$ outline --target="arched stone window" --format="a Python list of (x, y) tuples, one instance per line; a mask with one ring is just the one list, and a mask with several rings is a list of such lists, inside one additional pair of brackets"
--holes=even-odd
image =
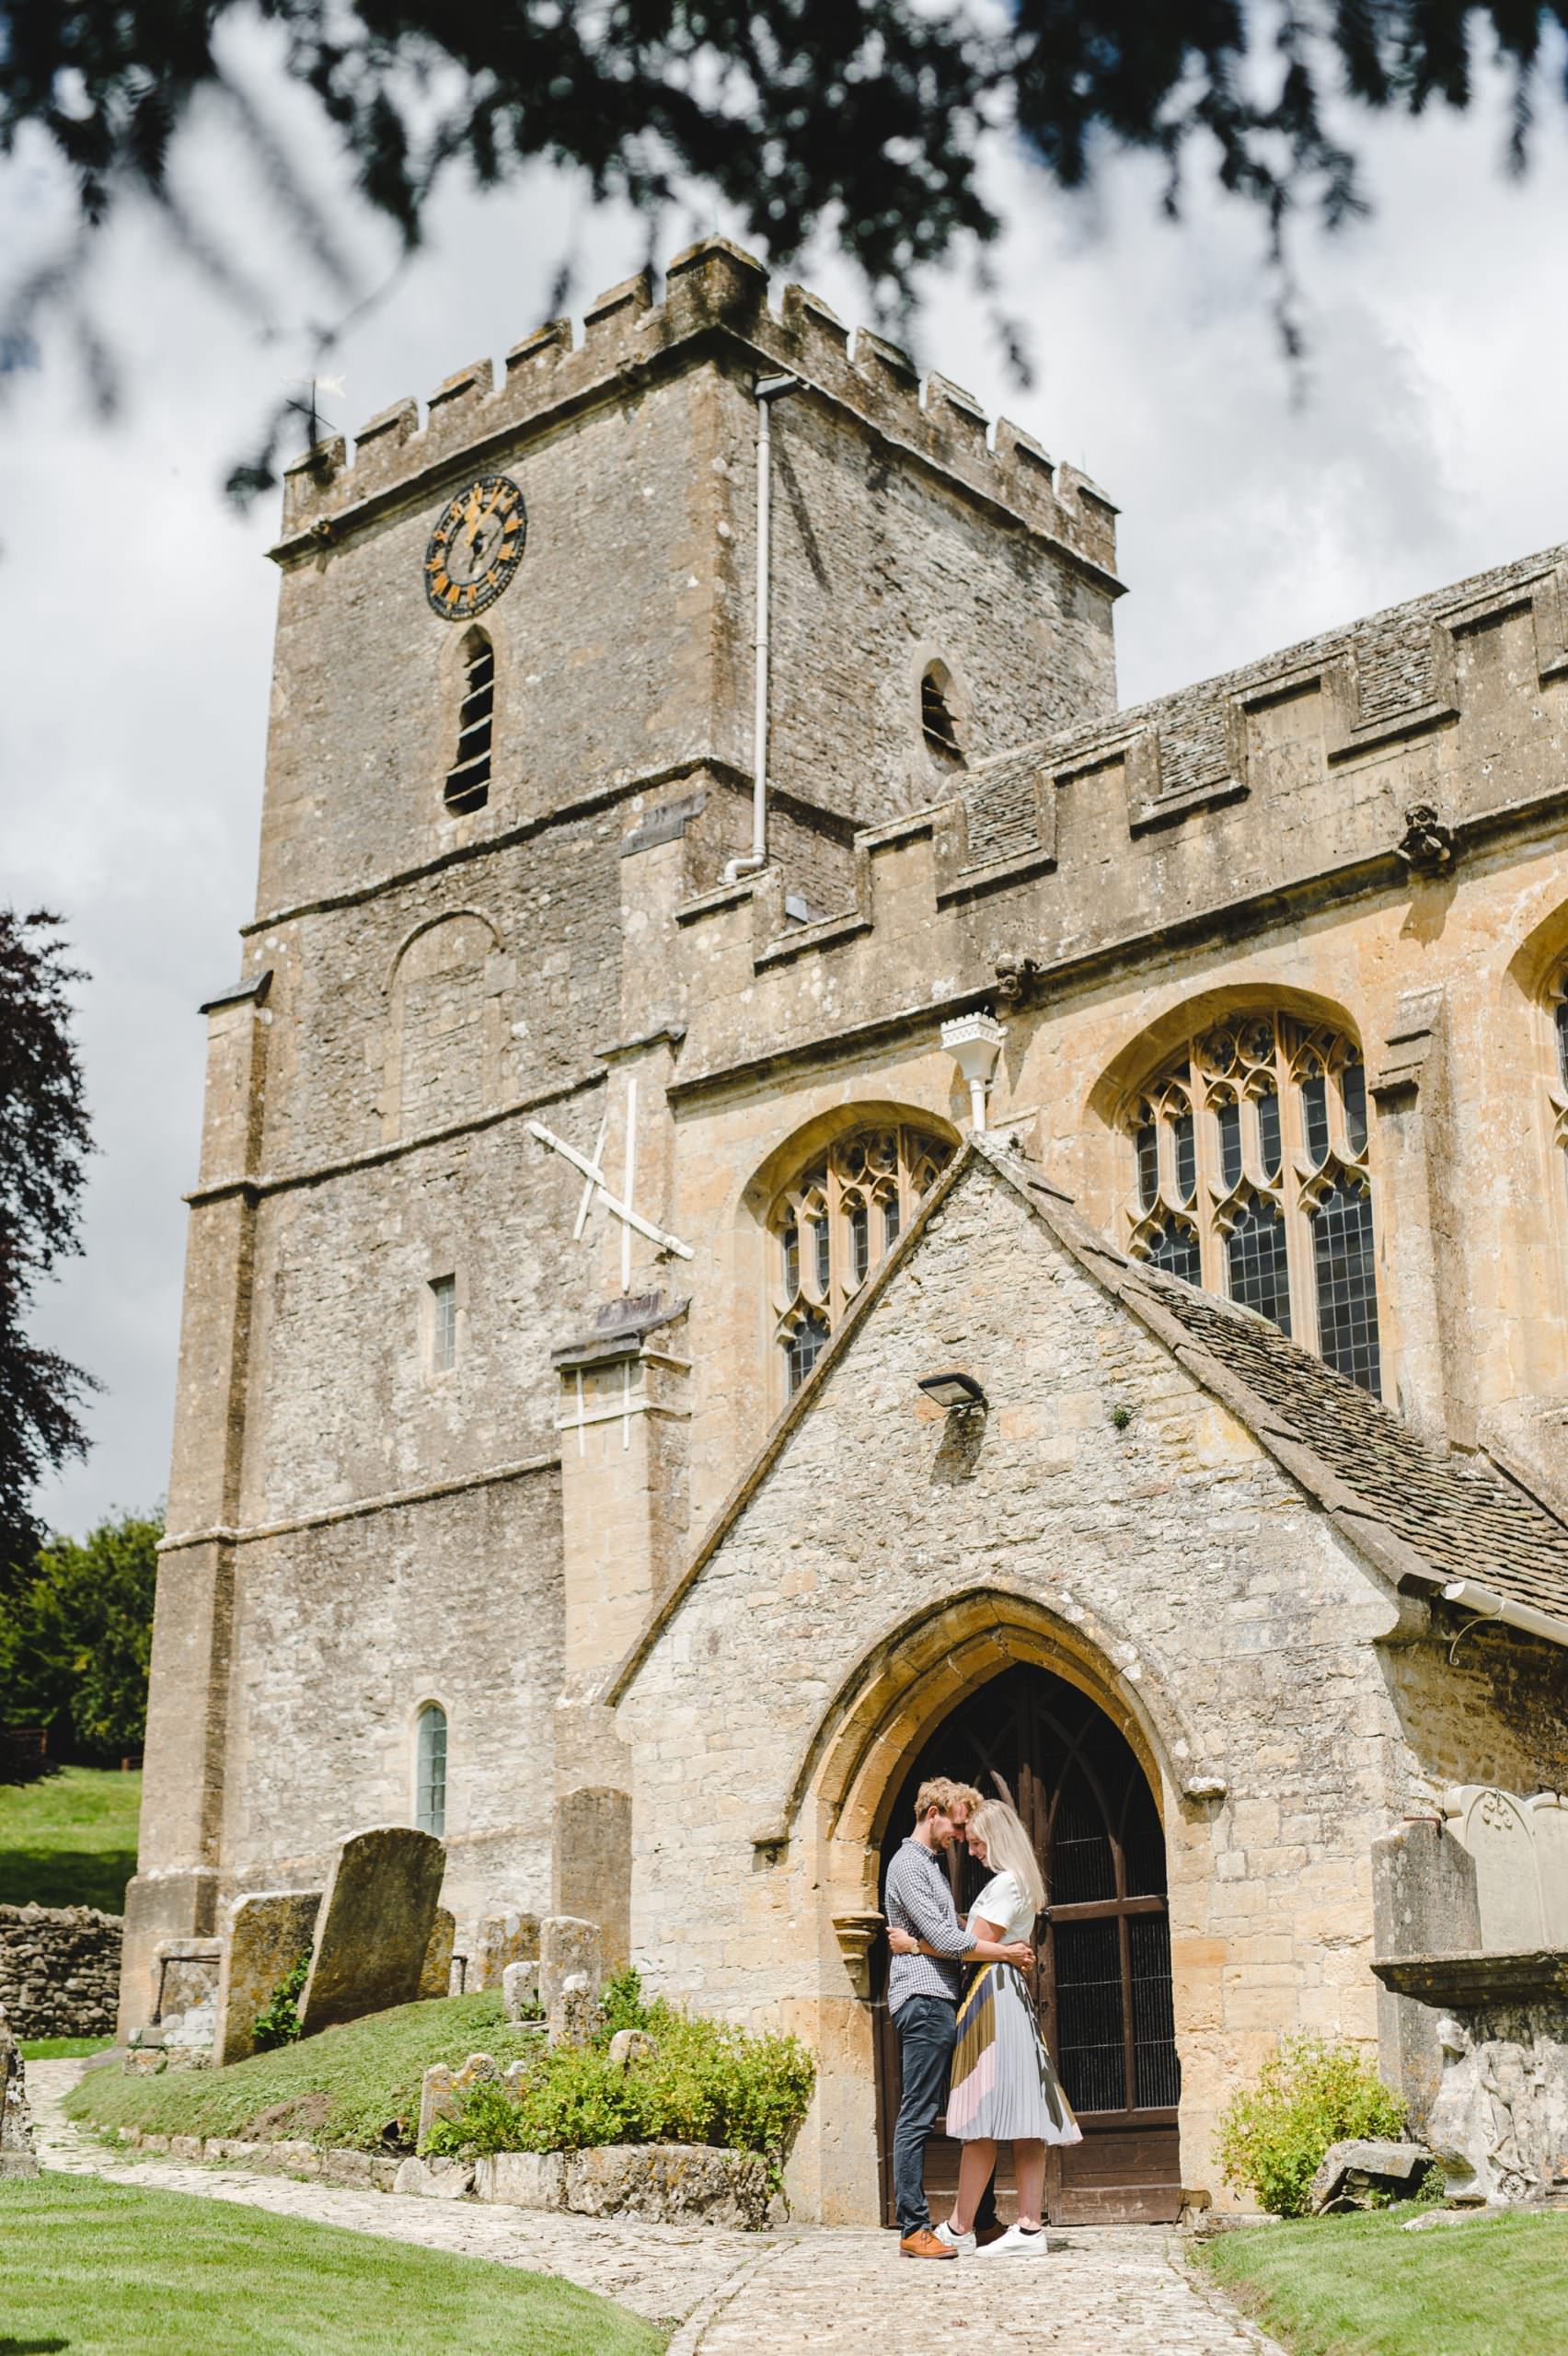
[(1132, 1255), (1260, 1312), (1377, 1396), (1381, 1392), (1365, 1068), (1356, 1045), (1337, 1033), (1278, 1012), (1257, 1011), (1228, 1018), (1193, 1037), (1133, 1095), (1124, 1113), (1135, 1190), (1127, 1211)]
[(447, 1721), (445, 1712), (438, 1703), (426, 1703), (418, 1715), (416, 1742), (416, 1828), (440, 1838), (444, 1836), (446, 1784)]
[(927, 666), (921, 680), (921, 728), (927, 749), (940, 767), (962, 767), (964, 758), (954, 709), (955, 696), (951, 677), (945, 664), (937, 661)]
[(773, 1269), (772, 1297), (777, 1343), (784, 1357), (787, 1391), (791, 1396), (807, 1376), (850, 1302), (895, 1242), (954, 1149), (949, 1140), (905, 1125), (859, 1129), (836, 1140), (778, 1195), (769, 1218)]
[(446, 779), (444, 796), (446, 809), (462, 814), (483, 807), (488, 800), (490, 777), (494, 700), (495, 660), (490, 641), (482, 629), (471, 629), (464, 643), (465, 676), (454, 765)]

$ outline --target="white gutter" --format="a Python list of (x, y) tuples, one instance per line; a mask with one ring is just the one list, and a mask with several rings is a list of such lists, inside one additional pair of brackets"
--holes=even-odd
[(1482, 1618), (1498, 1620), (1551, 1643), (1568, 1646), (1568, 1621), (1549, 1615), (1529, 1605), (1505, 1599), (1490, 1589), (1465, 1578), (1442, 1583), (1440, 1590), (1443, 1599)]
[(723, 870), (722, 882), (727, 884), (767, 865), (767, 803), (768, 710), (771, 468), (771, 402), (800, 388), (801, 379), (787, 374), (759, 378), (753, 388), (758, 414), (756, 472), (757, 477), (753, 831), (751, 855), (730, 860)]

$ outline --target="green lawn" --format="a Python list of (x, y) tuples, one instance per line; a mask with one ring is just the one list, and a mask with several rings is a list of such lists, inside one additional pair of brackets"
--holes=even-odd
[(294, 2117), (273, 2117), (261, 2131), (270, 2137), (306, 2138), (321, 2145), (386, 2150), (387, 2128), (411, 2148), (423, 2070), (433, 2062), (459, 2063), (479, 2050), (504, 2062), (537, 2048), (537, 2034), (508, 2025), (499, 1990), (410, 2004), (334, 2027), (295, 2044), (220, 2069), (131, 2077), (111, 2067), (88, 2073), (66, 2099), (71, 2117), (101, 2127), (138, 2127), (146, 2131), (239, 2137), (261, 2116), (283, 2106), (296, 2106)]
[(1568, 2346), (1568, 2214), (1510, 2214), (1410, 2234), (1396, 2211), (1366, 2216), (1320, 2219), (1229, 2231), (1196, 2246), (1198, 2258), (1294, 2356), (1555, 2356)]
[[(23, 2062), (86, 2057), (113, 2045), (114, 2039), (109, 2037), (57, 2037), (18, 2041)], [(0, 2356), (5, 2356), (4, 2349), (0, 2349)]]
[(622, 2308), (553, 2278), (213, 2200), (47, 2173), (35, 2180), (0, 2182), (0, 2354), (67, 2350), (70, 2356), (190, 2356), (197, 2350), (243, 2356), (428, 2356), (431, 2351), (484, 2350), (487, 2356), (658, 2356), (665, 2334)]
[(0, 1904), (89, 1905), (115, 1914), (122, 1911), (125, 1886), (135, 1869), (142, 1778), (141, 1773), (69, 1767), (29, 1785), (0, 1784)]

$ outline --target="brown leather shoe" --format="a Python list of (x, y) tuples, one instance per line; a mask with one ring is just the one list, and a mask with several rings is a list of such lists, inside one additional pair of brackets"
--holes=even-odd
[(958, 2253), (942, 2242), (928, 2226), (923, 2226), (900, 2240), (901, 2254), (911, 2258), (933, 2259), (953, 2259)]
[(1002, 2238), (1007, 2229), (997, 2221), (974, 2229), (977, 2248), (983, 2248), (990, 2246)]

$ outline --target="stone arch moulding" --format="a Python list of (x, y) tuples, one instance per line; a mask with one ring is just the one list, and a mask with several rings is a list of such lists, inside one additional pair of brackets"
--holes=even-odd
[(1222, 1797), (1224, 1783), (1206, 1770), (1196, 1740), (1162, 1678), (1149, 1675), (1149, 1663), (1101, 1615), (1066, 1596), (1054, 1607), (1019, 1591), (989, 1584), (938, 1598), (883, 1635), (855, 1667), (823, 1712), (797, 1763), (776, 1819), (752, 1834), (755, 1848), (775, 1851), (789, 1842), (802, 1807), (814, 1791), (830, 1840), (858, 1846), (867, 1860), (873, 1860), (890, 1807), (909, 1764), (941, 1720), (981, 1685), (1021, 1661), (1049, 1669), (1089, 1695), (1129, 1740), (1157, 1795), (1196, 1800)]
[(1366, 1054), (1361, 1024), (1343, 1002), (1260, 975), (1253, 980), (1197, 988), (1175, 999), (1166, 1011), (1140, 1027), (1102, 1069), (1087, 1096), (1087, 1110), (1108, 1127), (1114, 1126), (1125, 1100), (1191, 1035), (1221, 1022), (1227, 1015), (1262, 1006), (1295, 1017), (1309, 1026), (1325, 1026), (1342, 1034)]
[(1525, 999), (1539, 1005), (1556, 970), (1568, 956), (1568, 899), (1560, 899), (1527, 932), (1504, 969), (1507, 979)]
[[(858, 1129), (904, 1126), (939, 1131), (956, 1152), (963, 1137), (946, 1112), (888, 1098), (847, 1099), (828, 1107), (793, 1131), (764, 1159), (742, 1187), (737, 1210), (764, 1225), (781, 1189), (804, 1166), (841, 1138)], [(949, 1058), (943, 1057), (942, 1083), (945, 1090), (950, 1080)]]
[(474, 1116), (499, 1098), (507, 1043), (500, 992), (504, 986), (501, 936), (495, 923), (480, 910), (465, 907), (431, 918), (409, 931), (393, 959), (386, 979), (386, 1049), (381, 1103), (383, 1138), (388, 1141), (432, 1131)]
[(408, 958), (425, 937), (444, 928), (463, 922), (470, 922), (481, 926), (490, 936), (490, 948), (496, 952), (502, 948), (502, 935), (492, 918), (478, 907), (463, 907), (429, 917), (412, 928), (397, 948), (388, 964), (385, 987), (389, 999), (395, 991)]

